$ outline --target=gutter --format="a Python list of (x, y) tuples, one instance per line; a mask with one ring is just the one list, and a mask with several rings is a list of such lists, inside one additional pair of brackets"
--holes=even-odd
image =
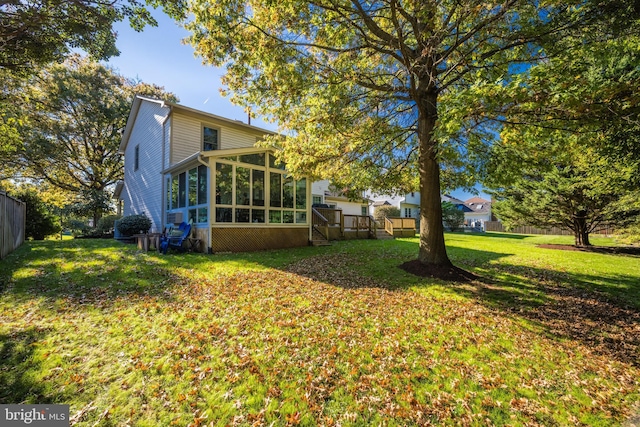
[(199, 163), (207, 167), (209, 167), (209, 163), (204, 161), (204, 158), (201, 153), (199, 153), (196, 159)]

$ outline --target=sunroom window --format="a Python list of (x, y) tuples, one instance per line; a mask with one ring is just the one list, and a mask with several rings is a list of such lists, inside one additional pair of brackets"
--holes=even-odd
[(307, 184), (306, 179), (295, 180), (285, 172), (283, 168), (270, 157), (267, 165), (264, 153), (254, 154), (240, 155), (236, 157), (219, 158), (215, 167), (216, 204), (215, 209), (215, 221), (219, 223), (242, 223), (307, 224)]
[(185, 213), (186, 217), (185, 221), (189, 221), (193, 223), (208, 223), (208, 178), (207, 167), (203, 165), (199, 165), (184, 172), (174, 175), (167, 180), (167, 210), (170, 212), (181, 211)]

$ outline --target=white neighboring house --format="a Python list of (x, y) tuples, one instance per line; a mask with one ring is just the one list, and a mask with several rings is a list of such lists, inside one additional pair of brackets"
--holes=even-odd
[[(491, 207), (491, 202), (479, 197), (473, 197), (465, 201), (444, 194), (441, 198), (442, 201), (447, 201), (456, 205), (465, 213), (465, 225), (471, 227), (476, 227), (484, 229), (484, 223), (492, 220)], [(370, 214), (374, 215), (376, 208), (381, 206), (390, 205), (400, 208), (400, 217), (413, 218), (419, 219), (420, 215), (420, 192), (413, 192), (400, 196), (397, 195), (393, 196), (369, 194), (368, 198), (373, 201), (370, 205)]]
[(343, 214), (350, 215), (368, 215), (369, 202), (364, 196), (359, 200), (350, 200), (341, 192), (335, 190), (331, 185), (329, 180), (314, 181), (311, 186), (312, 200), (313, 205), (328, 205), (330, 208), (341, 209)]
[(368, 193), (367, 198), (371, 200), (370, 209), (370, 215), (374, 215), (377, 207), (388, 205), (397, 207), (400, 211), (400, 216), (406, 218), (414, 218), (419, 219), (420, 215), (420, 192), (412, 192), (404, 195), (381, 195)]
[(485, 222), (488, 222), (492, 220), (491, 206), (491, 202), (485, 199), (476, 196), (465, 201), (446, 195), (444, 195), (440, 198), (455, 205), (464, 212), (464, 226), (485, 229)]
[(491, 206), (491, 202), (482, 198), (476, 196), (469, 199), (464, 202), (465, 206), (470, 210), (465, 212), (465, 224), (472, 227), (475, 226), (485, 229), (484, 223), (492, 220)]

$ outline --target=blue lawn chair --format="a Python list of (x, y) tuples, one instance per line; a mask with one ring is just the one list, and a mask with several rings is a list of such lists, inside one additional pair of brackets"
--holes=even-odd
[(184, 222), (182, 222), (177, 229), (173, 229), (168, 232), (166, 236), (163, 237), (161, 241), (160, 248), (163, 254), (166, 254), (169, 248), (173, 248), (182, 252), (185, 250), (182, 246), (184, 241), (189, 237), (191, 230), (191, 225)]

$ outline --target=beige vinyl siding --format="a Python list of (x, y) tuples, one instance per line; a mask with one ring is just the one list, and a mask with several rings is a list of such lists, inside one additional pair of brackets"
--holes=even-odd
[(224, 149), (230, 149), (251, 147), (255, 146), (256, 141), (256, 137), (261, 137), (262, 135), (252, 132), (248, 132), (237, 129), (226, 127), (221, 127), (222, 132), (221, 145), (219, 148)]
[(171, 143), (170, 145), (172, 131), (171, 133), (172, 119), (170, 115), (164, 125), (164, 131), (163, 129), (164, 134), (163, 139), (164, 144), (163, 151), (163, 169), (171, 165), (171, 161), (170, 157), (171, 153)]
[(173, 113), (172, 118), (171, 141), (171, 148), (170, 161), (171, 165), (179, 162), (201, 150), (201, 122), (197, 119)]
[(206, 126), (218, 129), (219, 133), (218, 149), (224, 149), (245, 148), (254, 146), (257, 139), (263, 137), (262, 133), (248, 129), (236, 128), (225, 123), (219, 122), (213, 119), (205, 120), (178, 113), (173, 113), (171, 121), (171, 143), (170, 164), (173, 165), (201, 150), (202, 148), (202, 127)]

